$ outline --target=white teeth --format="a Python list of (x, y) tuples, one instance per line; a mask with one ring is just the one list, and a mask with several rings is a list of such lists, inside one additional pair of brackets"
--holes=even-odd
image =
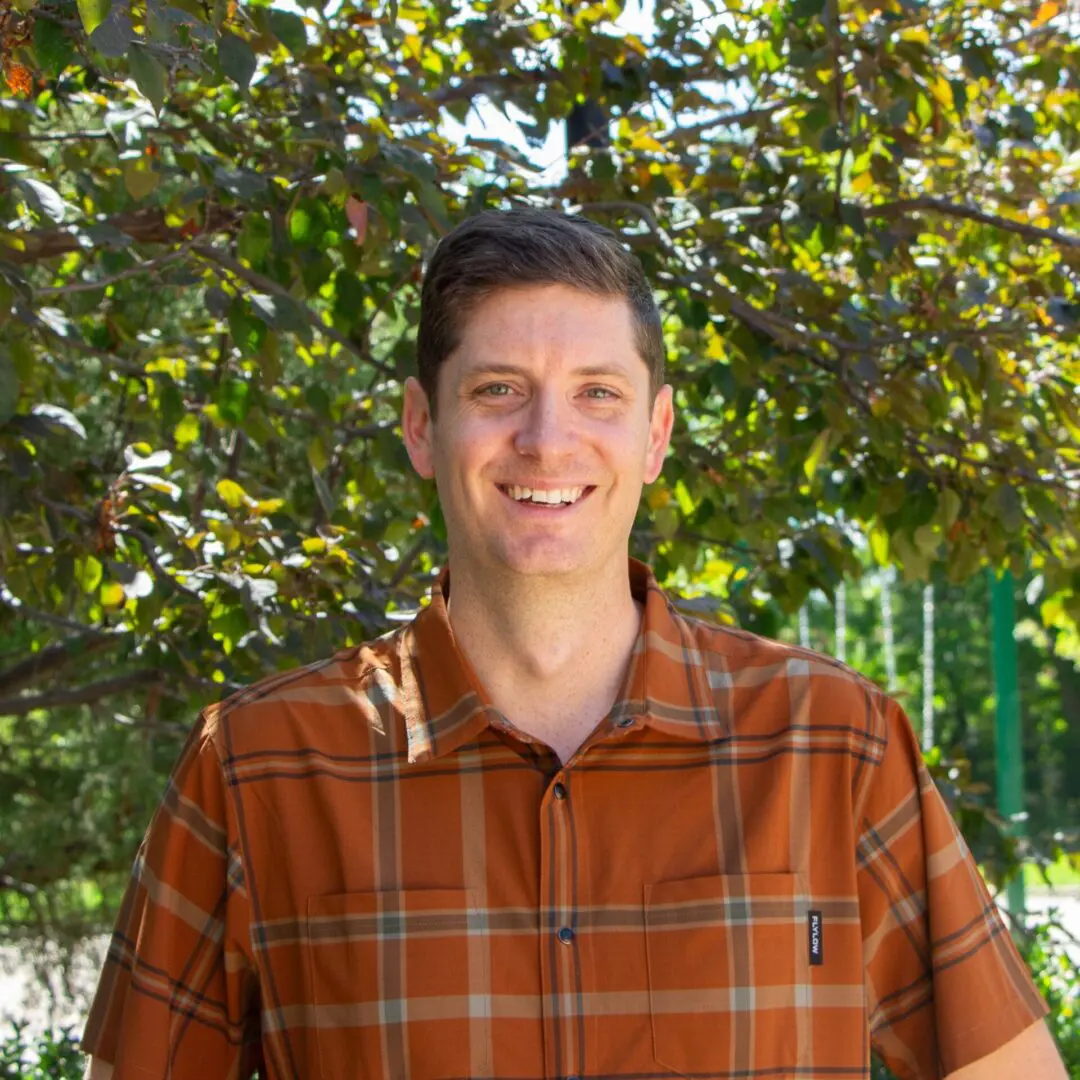
[(506, 490), (516, 501), (528, 501), (545, 504), (574, 503), (581, 497), (585, 489), (581, 487), (535, 491), (529, 488), (516, 485), (509, 485)]

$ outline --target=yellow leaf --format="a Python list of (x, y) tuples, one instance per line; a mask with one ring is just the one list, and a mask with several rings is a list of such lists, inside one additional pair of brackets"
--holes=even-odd
[(832, 432), (828, 427), (818, 434), (812, 445), (803, 467), (807, 479), (812, 480), (815, 474), (827, 455)]
[(631, 143), (631, 148), (636, 151), (649, 151), (662, 154), (665, 153), (665, 148), (657, 139), (646, 131), (642, 130), (634, 134)]
[(123, 586), (116, 582), (109, 582), (101, 585), (101, 603), (104, 608), (116, 608), (123, 604), (125, 597)]
[(892, 408), (892, 402), (886, 395), (878, 393), (871, 396), (870, 405), (872, 415), (876, 418), (880, 418), (888, 415)]
[(182, 447), (192, 444), (199, 436), (199, 425), (198, 418), (190, 412), (174, 428), (174, 438), (178, 446)]
[(230, 509), (236, 509), (245, 504), (248, 498), (243, 488), (233, 480), (225, 478), (217, 482), (216, 489), (219, 496)]
[(952, 88), (948, 81), (942, 76), (940, 76), (929, 83), (928, 88), (941, 107), (945, 109), (952, 109), (954, 106), (954, 100)]
[(889, 548), (889, 537), (887, 531), (879, 526), (874, 526), (870, 532), (870, 543), (872, 555), (878, 564), (883, 566), (887, 565)]
[(1039, 7), (1032, 24), (1035, 27), (1041, 26), (1057, 15), (1060, 10), (1060, 4), (1052, 0), (1046, 0)]
[(649, 508), (655, 511), (667, 506), (671, 502), (672, 496), (670, 489), (666, 487), (654, 487), (647, 493), (646, 500)]
[(868, 170), (863, 172), (853, 179), (851, 183), (851, 188), (854, 192), (861, 193), (868, 191), (874, 185), (874, 179), (871, 172)]
[(930, 42), (929, 34), (926, 28), (922, 26), (913, 26), (905, 29), (897, 35), (900, 40), (919, 43), (928, 46)]
[(322, 439), (318, 436), (314, 436), (309, 442), (307, 448), (307, 458), (310, 465), (316, 472), (320, 473), (327, 467), (328, 461), (327, 451)]
[(303, 551), (307, 554), (316, 554), (326, 552), (326, 541), (320, 537), (307, 537), (302, 542)]

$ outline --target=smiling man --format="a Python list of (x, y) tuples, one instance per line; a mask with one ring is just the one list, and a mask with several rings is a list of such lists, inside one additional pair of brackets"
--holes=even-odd
[(628, 540), (643, 486), (658, 477), (674, 425), (659, 316), (639, 265), (612, 234), (580, 218), (522, 210), (472, 217), (439, 244), (426, 274), (418, 339), (419, 378), (406, 384), (402, 431), (414, 467), (436, 482), (447, 525), (448, 559), (427, 607), (408, 627), (304, 669), (272, 677), (203, 712), (139, 852), (84, 1039), (92, 1076), (120, 1080), (264, 1077), (565, 1080), (593, 1078), (868, 1078), (871, 1046), (904, 1078), (1064, 1078), (1039, 998), (924, 765), (904, 713), (876, 687), (831, 658), (678, 616), (644, 565), (628, 559)]

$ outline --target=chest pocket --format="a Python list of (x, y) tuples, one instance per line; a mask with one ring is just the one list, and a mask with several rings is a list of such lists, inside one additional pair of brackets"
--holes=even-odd
[(487, 937), (479, 895), (475, 890), (418, 890), (376, 893), (354, 893), (310, 898), (307, 907), (307, 948), (321, 1080), (362, 1077), (389, 1080), (446, 1080), (457, 1077), (490, 1076), (490, 975)]
[(808, 1044), (809, 960), (808, 912), (799, 874), (772, 873), (722, 876), (646, 885), (644, 897), (650, 1007), (655, 1059), (680, 1075), (795, 1075)]

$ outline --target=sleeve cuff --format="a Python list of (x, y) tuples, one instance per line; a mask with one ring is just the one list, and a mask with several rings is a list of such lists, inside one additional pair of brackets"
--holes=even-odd
[(943, 1052), (947, 1047), (948, 1053), (942, 1053), (943, 1063), (946, 1067), (946, 1077), (964, 1067), (992, 1054), (1049, 1013), (1049, 1007), (1040, 999), (1040, 1009), (1036, 1012), (1027, 1002), (1016, 999), (976, 1025), (959, 1032), (948, 1032), (939, 1037), (939, 1044)]

